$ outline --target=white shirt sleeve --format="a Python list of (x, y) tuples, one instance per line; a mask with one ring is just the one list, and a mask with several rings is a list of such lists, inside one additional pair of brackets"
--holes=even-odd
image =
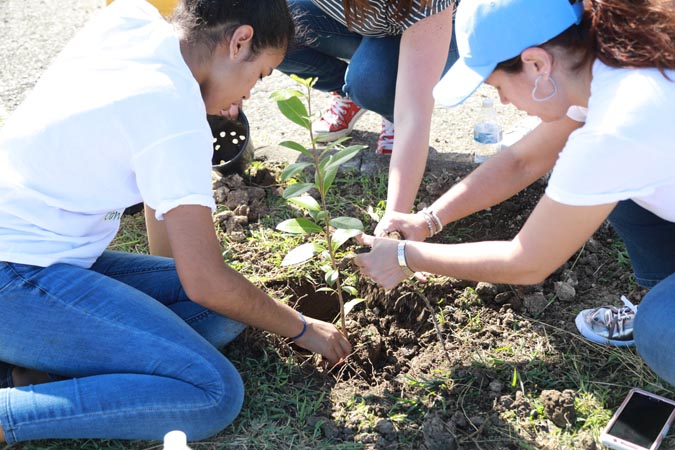
[(137, 184), (145, 203), (156, 210), (156, 220), (163, 220), (163, 215), (170, 210), (178, 206), (188, 204), (205, 206), (215, 211), (215, 203), (212, 192), (211, 179), (211, 156), (213, 151), (212, 136), (199, 130), (181, 132), (166, 138), (139, 152), (133, 159), (133, 165), (136, 175)]

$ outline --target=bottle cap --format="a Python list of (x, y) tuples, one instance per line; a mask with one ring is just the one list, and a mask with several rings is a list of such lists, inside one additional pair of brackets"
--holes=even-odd
[(187, 438), (185, 433), (179, 430), (174, 430), (167, 433), (164, 437), (164, 450), (183, 450), (188, 449), (187, 444)]

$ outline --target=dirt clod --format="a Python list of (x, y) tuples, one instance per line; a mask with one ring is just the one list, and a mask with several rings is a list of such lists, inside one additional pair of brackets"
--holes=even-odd
[(546, 417), (552, 421), (557, 427), (564, 428), (575, 423), (576, 417), (576, 411), (574, 403), (575, 397), (574, 390), (567, 389), (561, 392), (556, 390), (544, 390), (541, 394), (540, 399), (544, 406), (544, 410)]

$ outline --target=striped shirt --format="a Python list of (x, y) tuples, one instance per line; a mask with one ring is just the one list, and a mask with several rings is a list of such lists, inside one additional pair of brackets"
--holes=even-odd
[[(395, 1), (389, 0), (370, 0), (371, 9), (369, 15), (362, 23), (356, 22), (352, 24), (352, 31), (365, 36), (378, 37), (401, 35), (406, 29), (423, 19), (444, 10), (453, 4), (456, 0), (431, 0), (428, 7), (421, 6), (422, 0), (413, 0), (412, 8), (409, 15), (402, 21), (396, 19), (396, 8)], [(346, 26), (345, 13), (341, 0), (311, 0), (315, 4), (334, 19)]]

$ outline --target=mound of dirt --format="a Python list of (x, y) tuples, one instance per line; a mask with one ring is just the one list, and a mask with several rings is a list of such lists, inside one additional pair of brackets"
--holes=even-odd
[[(594, 439), (583, 432), (576, 433), (570, 447), (552, 443), (545, 438), (552, 429), (578, 428), (574, 386), (566, 383), (568, 368), (565, 355), (586, 344), (577, 337), (574, 318), (579, 310), (615, 301), (620, 294), (631, 292), (632, 299), (639, 301), (643, 292), (634, 289), (630, 266), (616, 257), (615, 234), (604, 225), (571, 260), (538, 286), (521, 286), (471, 282), (445, 277), (434, 277), (425, 285), (411, 280), (388, 292), (361, 278), (356, 287), (364, 300), (347, 317), (347, 330), (355, 350), (343, 366), (327, 371), (318, 362), (306, 377), (332, 376), (332, 410), (312, 419), (329, 442), (358, 442), (366, 448), (486, 449), (520, 448), (523, 441), (540, 448), (595, 448)], [(216, 197), (227, 210), (216, 215), (230, 238), (230, 250), (257, 262), (268, 275), (278, 269), (266, 263), (270, 255), (258, 254), (237, 236), (246, 234), (246, 224), (265, 214), (265, 205), (281, 193), (271, 171), (262, 171), (245, 180), (236, 176), (216, 180)], [(434, 242), (462, 242), (513, 238), (544, 192), (544, 179), (504, 203), (449, 225)], [(337, 299), (319, 289), (309, 279), (322, 279), (321, 273), (310, 277), (271, 282), (262, 287), (300, 300), (295, 306), (310, 316), (332, 321), (337, 315)], [(418, 204), (426, 205), (469, 172), (470, 166), (430, 172)], [(356, 395), (368, 403), (368, 418), (339, 409)], [(408, 400), (405, 428), (392, 423), (389, 417), (401, 407), (402, 398)], [(350, 183), (340, 195), (358, 197), (361, 184)], [(593, 376), (610, 379), (616, 376), (610, 367)], [(519, 430), (512, 423), (529, 424)]]

